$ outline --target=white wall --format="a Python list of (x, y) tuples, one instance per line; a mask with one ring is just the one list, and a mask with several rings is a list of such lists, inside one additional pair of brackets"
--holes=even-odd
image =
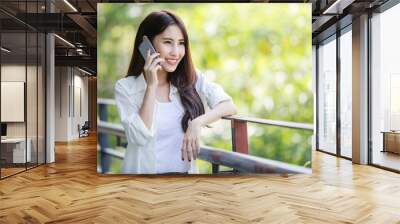
[(68, 113), (68, 106), (69, 108), (68, 102), (69, 98), (68, 93), (68, 87), (70, 83), (68, 73), (68, 67), (56, 67), (55, 70), (55, 127), (55, 141), (68, 141), (68, 127), (67, 123), (69, 114)]
[(56, 128), (56, 135), (55, 137), (56, 141), (67, 141), (79, 138), (78, 128), (78, 124), (83, 125), (88, 119), (88, 78), (81, 72), (75, 68), (67, 67), (56, 67), (56, 83), (55, 106)]

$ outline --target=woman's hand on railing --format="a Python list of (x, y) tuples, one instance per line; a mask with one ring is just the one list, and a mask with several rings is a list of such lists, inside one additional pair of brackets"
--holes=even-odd
[(185, 132), (181, 151), (182, 153), (182, 160), (188, 160), (190, 163), (191, 159), (196, 160), (200, 151), (200, 146), (199, 141), (201, 130), (201, 125), (195, 120), (191, 121), (189, 121), (187, 130)]

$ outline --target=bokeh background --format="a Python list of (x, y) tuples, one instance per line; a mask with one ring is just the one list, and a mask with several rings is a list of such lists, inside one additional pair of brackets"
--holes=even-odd
[[(98, 5), (98, 98), (114, 99), (114, 83), (126, 74), (132, 53), (135, 36), (139, 24), (151, 11), (164, 9), (172, 11), (182, 18), (188, 31), (193, 60), (196, 68), (204, 73), (208, 80), (218, 83), (233, 99), (238, 108), (238, 115), (275, 120), (313, 123), (312, 65), (311, 20), (311, 4), (222, 3), (213, 4), (129, 3), (103, 3)], [(248, 124), (249, 142), (249, 154), (307, 167), (311, 167), (311, 133), (306, 131), (253, 124)], [(212, 124), (212, 128), (205, 128), (202, 132), (202, 144), (224, 149), (231, 150), (231, 142), (230, 121), (222, 120)], [(109, 108), (108, 122), (119, 123), (117, 108)], [(197, 160), (201, 173), (211, 173), (211, 164)], [(111, 171), (118, 173), (122, 162), (116, 159), (111, 162)], [(116, 139), (110, 138), (110, 146), (123, 152), (126, 148), (116, 146)], [(98, 164), (102, 159), (98, 158)]]

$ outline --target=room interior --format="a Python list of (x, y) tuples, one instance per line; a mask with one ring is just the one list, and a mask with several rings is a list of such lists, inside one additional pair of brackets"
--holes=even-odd
[[(98, 155), (107, 154), (112, 160), (119, 155), (99, 150), (97, 135), (103, 133), (104, 126), (98, 125), (96, 29), (96, 4), (127, 1), (75, 0), (49, 1), (3, 0), (0, 4), (1, 125), (0, 166), (0, 221), (11, 223), (27, 221), (40, 223), (49, 222), (68, 222), (75, 223), (88, 221), (104, 223), (116, 222), (165, 223), (219, 222), (224, 223), (274, 222), (287, 223), (299, 222), (348, 223), (397, 223), (400, 219), (398, 203), (400, 183), (400, 105), (396, 97), (400, 91), (400, 69), (396, 54), (400, 51), (400, 33), (394, 28), (400, 17), (400, 3), (395, 0), (348, 0), (264, 1), (270, 3), (312, 3), (314, 119), (314, 142), (312, 150), (312, 174), (290, 175), (257, 175), (180, 177), (174, 176), (157, 177), (122, 175), (105, 175), (96, 173)], [(80, 137), (81, 127), (87, 121), (90, 125), (89, 137)]]

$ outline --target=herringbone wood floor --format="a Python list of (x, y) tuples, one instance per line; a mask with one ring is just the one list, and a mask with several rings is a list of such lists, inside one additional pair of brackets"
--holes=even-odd
[(126, 176), (120, 175), (104, 176), (96, 173), (96, 144), (94, 136), (67, 144), (56, 144), (56, 163), (36, 168), (4, 180), (0, 181), (0, 223), (178, 223), (374, 223), (400, 223), (400, 175), (372, 167), (355, 165), (348, 161), (318, 152), (313, 152), (313, 175), (292, 175), (288, 176), (270, 175), (218, 176), (164, 177), (156, 178), (149, 176)]

